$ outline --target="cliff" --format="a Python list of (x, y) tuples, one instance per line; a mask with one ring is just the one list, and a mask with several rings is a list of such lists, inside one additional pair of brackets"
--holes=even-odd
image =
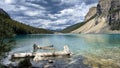
[(89, 11), (85, 17), (85, 21), (89, 19), (96, 14), (97, 10), (96, 7), (93, 7), (89, 9)]
[(120, 30), (120, 0), (113, 0), (111, 3), (111, 7), (109, 11), (108, 20), (109, 24), (111, 28), (111, 30)]
[(96, 8), (94, 7), (90, 8), (90, 9), (86, 16), (85, 17), (85, 21), (86, 23), (78, 28), (72, 31), (69, 32), (74, 33), (120, 33), (120, 0), (100, 0)]

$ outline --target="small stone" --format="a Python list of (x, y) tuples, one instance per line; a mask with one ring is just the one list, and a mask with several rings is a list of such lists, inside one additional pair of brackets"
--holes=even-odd
[(49, 63), (53, 63), (53, 60), (48, 60)]
[(92, 66), (94, 68), (99, 68), (99, 65), (97, 63), (93, 63)]
[(51, 66), (49, 65), (45, 65), (44, 68), (49, 68)]

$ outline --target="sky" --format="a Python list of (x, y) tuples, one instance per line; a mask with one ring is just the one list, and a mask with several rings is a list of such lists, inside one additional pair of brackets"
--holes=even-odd
[(0, 0), (0, 8), (4, 9), (13, 19), (28, 25), (34, 26), (35, 27), (49, 29), (54, 30), (63, 29), (71, 25), (84, 21), (84, 17), (87, 13), (88, 12), (90, 7), (95, 6), (97, 5), (98, 1), (99, 0)]

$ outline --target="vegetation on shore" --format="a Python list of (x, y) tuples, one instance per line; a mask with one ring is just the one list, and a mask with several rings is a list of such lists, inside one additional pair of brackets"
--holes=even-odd
[[(12, 34), (10, 33), (5, 33), (7, 32), (3, 33), (0, 33), (0, 49), (1, 47), (0, 52), (0, 61), (1, 63), (1, 61), (7, 54), (7, 52), (9, 52), (15, 43), (15, 41), (13, 40), (6, 40), (6, 38), (11, 37)], [(5, 68), (5, 66), (0, 63), (0, 67), (1, 68)]]
[[(22, 23), (16, 21), (12, 19), (11, 18), (4, 10), (0, 9), (0, 49), (1, 47), (0, 52), (0, 61), (1, 63), (1, 60), (7, 55), (7, 51), (8, 53), (14, 45), (15, 43), (15, 41), (11, 39), (7, 39), (10, 38), (17, 34), (44, 34), (48, 33), (46, 34), (50, 33), (54, 33), (51, 31), (46, 29), (31, 27), (33, 26), (26, 25)], [(1, 68), (5, 68), (5, 66), (0, 63), (0, 67)]]
[(24, 24), (16, 21), (10, 18), (11, 17), (7, 15), (9, 14), (6, 14), (0, 13), (0, 25), (1, 29), (0, 27), (0, 33), (4, 33), (4, 32), (16, 34), (42, 34), (40, 33), (44, 34), (49, 33), (53, 33), (49, 30), (41, 28), (37, 28), (27, 25)]

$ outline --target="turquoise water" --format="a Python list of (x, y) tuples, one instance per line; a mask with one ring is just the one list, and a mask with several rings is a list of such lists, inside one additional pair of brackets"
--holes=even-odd
[[(119, 64), (120, 57), (119, 59), (120, 55), (120, 35), (118, 34), (32, 34), (30, 35), (18, 35), (15, 37), (14, 38), (16, 42), (16, 45), (15, 46), (10, 53), (23, 52), (32, 52), (33, 48), (32, 48), (34, 43), (36, 43), (36, 44), (41, 46), (54, 45), (54, 46), (56, 49), (57, 50), (63, 50), (63, 46), (66, 45), (68, 45), (70, 49), (74, 54), (74, 56), (80, 55), (91, 54), (95, 54), (93, 55), (104, 57), (102, 58), (112, 59), (118, 62)], [(41, 51), (43, 51), (42, 49)]]
[(53, 34), (45, 34), (47, 35), (41, 34), (42, 35), (39, 34), (35, 35), (19, 35), (13, 38), (17, 41), (16, 42), (15, 48), (12, 48), (14, 49), (10, 52), (30, 52), (32, 51), (32, 47), (35, 42), (38, 45), (43, 46), (50, 45), (54, 45), (57, 50), (62, 50), (64, 45), (68, 45), (70, 47), (71, 51), (75, 53), (90, 52), (94, 52), (99, 49), (99, 50), (105, 48), (117, 48), (115, 47), (119, 48), (120, 46), (120, 35), (112, 34), (114, 35), (110, 34), (109, 35), (99, 34), (95, 34), (97, 35), (91, 34), (83, 34), (85, 35), (81, 34), (57, 34), (59, 35)]

